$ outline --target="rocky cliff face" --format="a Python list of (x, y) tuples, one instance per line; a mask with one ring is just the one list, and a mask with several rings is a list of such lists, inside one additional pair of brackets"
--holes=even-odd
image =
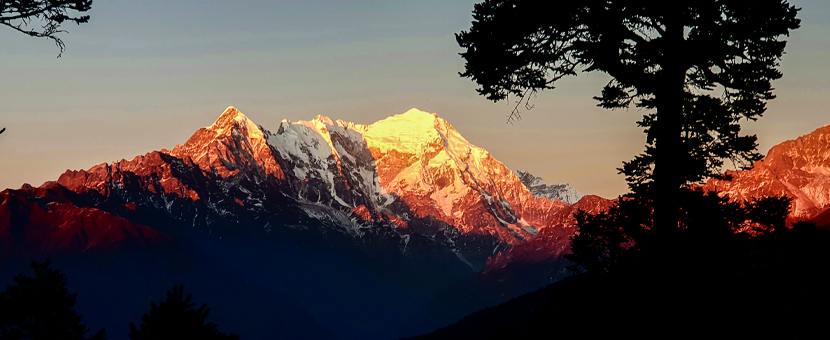
[(715, 190), (736, 200), (746, 200), (756, 197), (785, 195), (794, 198), (791, 214), (792, 220), (812, 220), (830, 208), (830, 125), (818, 129), (807, 135), (773, 146), (763, 160), (757, 161), (749, 171), (730, 171), (726, 173), (734, 178), (730, 181), (711, 179), (704, 185), (704, 189)]

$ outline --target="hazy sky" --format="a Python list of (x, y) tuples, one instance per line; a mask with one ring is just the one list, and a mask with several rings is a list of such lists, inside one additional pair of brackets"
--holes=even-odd
[[(56, 47), (49, 40), (30, 38), (0, 26), (0, 125), (8, 128), (0, 137), (0, 188), (16, 188), (26, 182), (36, 185), (56, 178), (67, 169), (83, 169), (183, 143), (199, 128), (210, 125), (229, 104), (235, 106), (257, 123), (273, 130), (281, 119), (308, 120), (319, 114), (358, 123), (370, 123), (413, 107), (440, 114), (472, 143), (486, 149), (512, 169), (525, 169), (551, 183), (568, 182), (582, 192), (612, 198), (626, 191), (625, 181), (614, 169), (643, 150), (644, 134), (635, 124), (643, 112), (601, 110), (592, 99), (608, 79), (602, 74), (582, 75), (561, 81), (556, 90), (543, 92), (533, 101), (536, 107), (514, 126), (504, 124), (511, 107), (504, 102), (494, 104), (476, 94), (473, 82), (456, 74), (464, 68), (453, 34), (469, 28), (474, 0), (356, 1), (335, 0), (276, 1), (251, 0), (215, 1), (96, 0), (90, 12), (91, 22), (83, 25), (65, 24), (67, 52), (58, 60)], [(759, 134), (761, 152), (782, 141), (796, 138), (830, 122), (830, 0), (790, 0), (802, 9), (802, 28), (792, 33), (781, 67), (785, 77), (773, 83), (777, 96), (760, 122), (744, 124), (745, 131)]]

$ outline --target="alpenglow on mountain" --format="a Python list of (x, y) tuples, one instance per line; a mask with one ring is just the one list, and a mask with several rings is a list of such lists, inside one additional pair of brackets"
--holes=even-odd
[(820, 225), (830, 225), (830, 125), (826, 125), (794, 140), (788, 140), (772, 147), (765, 158), (754, 163), (751, 169), (742, 171), (727, 171), (727, 175), (731, 176), (732, 180), (710, 179), (703, 187), (704, 189), (718, 191), (720, 195), (728, 195), (732, 200), (743, 201), (766, 196), (787, 196), (793, 198), (790, 215), (790, 221), (812, 221)]
[[(144, 228), (142, 216), (151, 213), (203, 231), (213, 237), (222, 237), (243, 231), (268, 235), (281, 230), (317, 230), (309, 233), (336, 233), (352, 240), (361, 247), (382, 245), (405, 254), (436, 248), (451, 252), (460, 261), (475, 271), (481, 270), (490, 256), (532, 238), (545, 228), (563, 228), (564, 211), (583, 196), (568, 185), (546, 186), (539, 178), (524, 172), (514, 173), (485, 150), (470, 143), (449, 123), (435, 114), (413, 109), (368, 125), (350, 123), (321, 116), (309, 121), (284, 121), (270, 130), (256, 124), (234, 107), (228, 107), (212, 125), (198, 130), (187, 142), (170, 150), (154, 151), (132, 159), (97, 165), (87, 170), (67, 171), (57, 181), (44, 184), (37, 193), (29, 189), (5, 191), (5, 195), (28, 201), (27, 196), (37, 195), (51, 197), (57, 202), (95, 211), (139, 224), (136, 228)], [(66, 236), (56, 230), (38, 233), (42, 239), (3, 238), (4, 244), (20, 246), (27, 244), (48, 252), (62, 250), (62, 242), (51, 239)], [(10, 212), (25, 215), (58, 213), (50, 210), (25, 209)], [(108, 241), (114, 246), (136, 233)]]

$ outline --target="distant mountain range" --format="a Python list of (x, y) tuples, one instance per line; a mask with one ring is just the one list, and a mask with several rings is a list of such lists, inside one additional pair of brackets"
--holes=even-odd
[[(379, 294), (369, 283), (391, 286), (379, 308), (399, 308), (400, 318), (417, 318), (421, 310), (456, 308), (444, 318), (424, 319), (378, 331), (374, 338), (413, 335), (444, 324), (475, 310), (510, 298), (566, 277), (563, 258), (576, 227), (572, 215), (577, 209), (598, 212), (608, 208), (614, 201), (591, 195), (584, 195), (567, 184), (546, 185), (542, 179), (524, 171), (512, 171), (484, 150), (468, 142), (450, 123), (434, 114), (413, 109), (366, 126), (319, 116), (310, 121), (283, 121), (271, 130), (256, 124), (234, 107), (228, 107), (212, 125), (198, 130), (185, 144), (84, 170), (69, 170), (53, 182), (0, 191), (0, 258), (26, 259), (46, 256), (94, 259), (121, 251), (148, 257), (145, 263), (131, 257), (131, 265), (144, 268), (152, 261), (167, 263), (172, 251), (178, 260), (164, 280), (189, 280), (224, 267), (273, 290), (278, 296), (294, 296), (314, 319), (334, 338), (371, 338), (373, 321), (361, 327), (335, 314), (326, 304), (349, 306), (351, 293), (365, 298)], [(732, 172), (734, 181), (710, 180), (705, 186), (744, 200), (758, 195), (785, 194), (796, 197), (792, 219), (830, 222), (830, 126), (777, 146), (751, 170)], [(355, 283), (355, 291), (320, 302), (309, 287), (278, 281), (295, 275), (297, 282), (311, 278), (329, 282), (332, 271), (340, 279)], [(278, 273), (260, 274), (253, 251), (261, 257), (276, 257), (278, 263), (295, 262)], [(433, 299), (422, 305), (393, 305), (394, 298)], [(248, 325), (250, 330), (230, 329), (256, 338), (264, 330)], [(314, 288), (338, 291), (335, 281)], [(374, 318), (369, 308), (352, 318)], [(228, 314), (227, 323), (241, 325), (246, 323)], [(74, 259), (66, 266), (87, 267)], [(298, 253), (327, 255), (298, 257)]]

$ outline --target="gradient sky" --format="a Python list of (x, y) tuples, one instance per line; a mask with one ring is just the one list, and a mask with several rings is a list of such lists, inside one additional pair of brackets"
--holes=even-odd
[[(526, 169), (551, 183), (568, 182), (582, 192), (612, 198), (626, 191), (625, 181), (614, 169), (643, 150), (644, 136), (635, 123), (643, 114), (636, 110), (610, 111), (597, 108), (594, 97), (609, 78), (602, 74), (584, 74), (561, 81), (556, 90), (543, 92), (534, 100), (535, 109), (523, 114), (523, 120), (512, 126), (504, 122), (511, 108), (507, 102), (493, 103), (476, 94), (473, 82), (456, 74), (464, 68), (453, 34), (469, 28), (474, 0), (347, 1), (343, 0), (270, 1), (258, 0), (214, 1), (96, 0), (90, 12), (91, 21), (85, 25), (64, 24), (69, 33), (61, 35), (68, 48), (62, 58), (56, 59), (57, 49), (49, 40), (30, 38), (0, 26), (0, 125), (8, 128), (0, 137), (0, 188), (17, 188), (24, 183), (36, 185), (56, 178), (67, 169), (83, 169), (183, 143), (199, 128), (209, 125), (231, 104), (257, 123), (272, 130), (282, 119), (309, 120), (319, 114), (358, 123), (370, 123), (413, 107), (443, 116), (472, 143), (486, 149), (513, 170)], [(790, 0), (801, 9), (802, 28), (792, 32), (781, 67), (785, 77), (773, 83), (778, 97), (758, 122), (744, 124), (745, 132), (758, 134), (762, 152), (783, 141), (803, 135), (830, 123), (830, 0)]]

